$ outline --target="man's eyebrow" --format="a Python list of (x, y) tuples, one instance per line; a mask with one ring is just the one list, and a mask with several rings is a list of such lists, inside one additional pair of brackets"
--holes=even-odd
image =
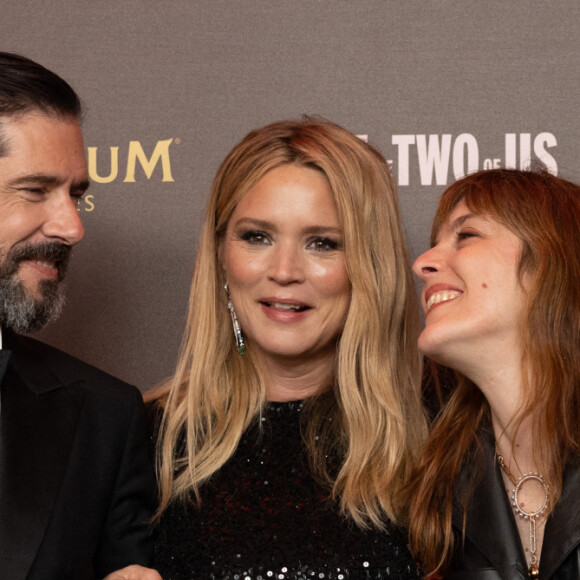
[[(27, 185), (48, 186), (57, 186), (63, 183), (61, 179), (55, 176), (42, 174), (30, 174), (15, 178), (15, 179), (8, 183), (10, 187), (15, 187)], [(89, 188), (90, 184), (89, 180), (83, 180), (71, 183), (71, 190), (80, 191), (85, 191)]]
[(12, 186), (18, 186), (28, 184), (42, 185), (51, 186), (60, 184), (62, 181), (55, 176), (46, 175), (42, 174), (29, 174), (18, 177), (8, 183)]
[(88, 180), (83, 180), (79, 182), (73, 182), (71, 185), (71, 189), (73, 190), (85, 192), (89, 189), (90, 185), (90, 181)]

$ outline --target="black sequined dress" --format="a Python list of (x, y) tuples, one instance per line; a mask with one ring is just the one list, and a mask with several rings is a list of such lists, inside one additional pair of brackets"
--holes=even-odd
[(165, 512), (158, 526), (154, 565), (165, 580), (268, 580), (321, 579), (329, 580), (394, 578), (398, 579), (421, 578), (422, 574), (407, 548), (406, 533), (393, 527), (387, 532), (361, 530), (339, 514), (336, 504), (332, 503), (310, 475), (300, 432), (301, 402), (270, 403), (262, 420), (262, 429), (251, 427), (244, 435), (234, 456), (201, 490), (202, 501), (200, 509), (191, 504), (176, 503)]

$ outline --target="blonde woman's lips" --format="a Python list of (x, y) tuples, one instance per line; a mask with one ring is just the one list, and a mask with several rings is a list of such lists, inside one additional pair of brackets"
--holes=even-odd
[(302, 320), (311, 311), (311, 307), (303, 302), (290, 299), (284, 299), (284, 300), (273, 298), (266, 298), (259, 301), (266, 316), (272, 320), (286, 322), (290, 322)]

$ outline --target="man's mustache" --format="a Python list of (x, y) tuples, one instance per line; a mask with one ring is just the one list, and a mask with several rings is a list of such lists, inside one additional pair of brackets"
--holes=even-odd
[(2, 273), (9, 276), (17, 272), (20, 262), (26, 260), (49, 260), (54, 261), (59, 273), (59, 281), (63, 277), (70, 257), (71, 247), (65, 244), (58, 242), (33, 243), (22, 244), (15, 246), (9, 250), (5, 257), (4, 266), (7, 269)]

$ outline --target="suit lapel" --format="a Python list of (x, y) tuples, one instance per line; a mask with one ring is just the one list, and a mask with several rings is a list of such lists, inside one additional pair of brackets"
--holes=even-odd
[(11, 351), (5, 350), (0, 350), (0, 385), (6, 372), (11, 355)]
[[(527, 566), (514, 518), (513, 511), (495, 458), (494, 443), (487, 439), (484, 443), (485, 449), (485, 471), (473, 493), (467, 509), (466, 537), (472, 542), (504, 579), (527, 579)], [(568, 466), (564, 471), (562, 496), (547, 521), (544, 536), (540, 561), (540, 578), (545, 579), (551, 578), (565, 559), (580, 545), (580, 467), (577, 463)], [(463, 512), (459, 505), (454, 505), (453, 524), (461, 534), (463, 518)]]
[(551, 514), (546, 524), (540, 562), (540, 570), (541, 578), (550, 578), (564, 559), (580, 544), (580, 503), (580, 467), (574, 465), (567, 468), (564, 473), (563, 482), (563, 492), (560, 500)]
[[(490, 449), (485, 449), (485, 467), (480, 479), (471, 496), (467, 509), (465, 535), (472, 542), (504, 579), (527, 579), (527, 570), (525, 556), (523, 551), (512, 511), (496, 461), (492, 445)], [(453, 521), (455, 527), (461, 532), (463, 525), (463, 511), (459, 506), (455, 506)]]
[(25, 577), (30, 568), (43, 538), (65, 474), (84, 397), (84, 391), (64, 385), (32, 350), (26, 347), (14, 349), (6, 375), (2, 383), (0, 426), (0, 547), (0, 576), (5, 580)]

